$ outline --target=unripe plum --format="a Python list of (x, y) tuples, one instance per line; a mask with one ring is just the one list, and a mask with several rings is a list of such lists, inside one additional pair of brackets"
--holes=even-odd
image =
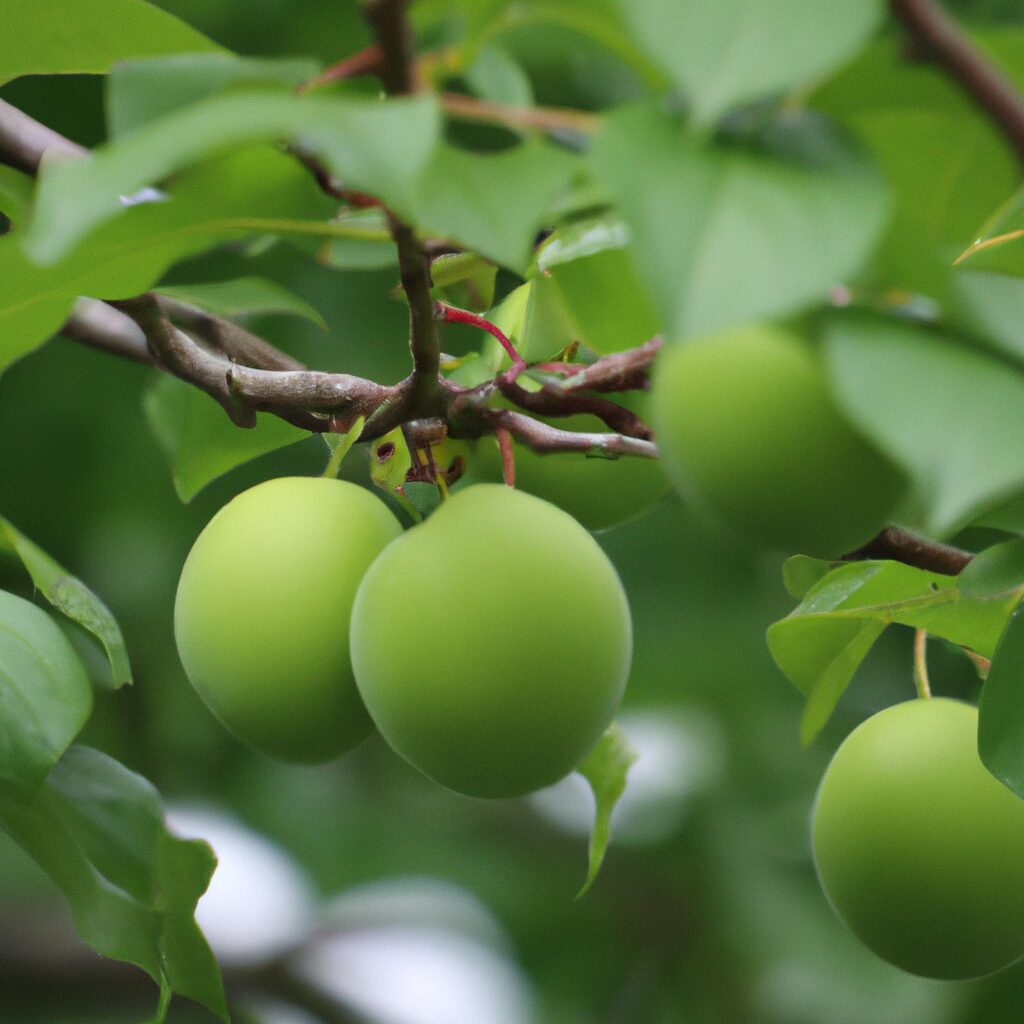
[(677, 345), (660, 354), (655, 373), (652, 416), (667, 475), (684, 497), (712, 512), (737, 532), (766, 546), (827, 558), (839, 556), (863, 545), (884, 526), (904, 488), (901, 474), (845, 421), (830, 395), (823, 371), (809, 348), (796, 335), (779, 327), (764, 324), (746, 326)]
[(398, 521), (379, 498), (357, 485), (333, 479), (289, 477), (267, 481), (238, 495), (217, 513), (196, 540), (182, 571), (175, 606), (175, 636), (186, 673), (203, 700), (230, 731), (253, 747), (286, 760), (315, 763), (338, 757), (366, 736), (373, 728), (355, 685), (349, 656), (348, 623), (358, 583), (375, 557), (402, 532)]
[(582, 761), (609, 723), (622, 696), (631, 660), (631, 619), (618, 574), (595, 541), (571, 516), (534, 496), (497, 484), (477, 484), (457, 493), (424, 522), (391, 544), (367, 571), (356, 596), (351, 625), (352, 658), (359, 690), (378, 729), (397, 753), (434, 780), (461, 793), (484, 797), (516, 796), (555, 782)]
[(976, 750), (977, 712), (974, 706), (939, 698), (906, 702), (881, 711), (855, 729), (840, 746), (820, 785), (813, 818), (813, 852), (819, 878), (833, 909), (854, 934), (879, 956), (910, 973), (941, 979), (970, 978), (997, 971), (1024, 955), (1024, 803), (986, 771)]

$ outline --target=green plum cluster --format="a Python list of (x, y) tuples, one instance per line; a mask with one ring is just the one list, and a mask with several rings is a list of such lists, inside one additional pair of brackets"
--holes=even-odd
[(913, 700), (886, 709), (861, 724), (844, 740), (822, 779), (813, 815), (812, 838), (814, 859), (822, 888), (838, 916), (865, 945), (889, 962), (913, 974), (940, 979), (966, 979), (999, 971), (1024, 955), (1024, 803), (987, 772), (976, 750), (977, 709), (958, 701), (938, 698)]
[(764, 546), (826, 558), (836, 557), (861, 547), (885, 525), (904, 489), (904, 477), (843, 418), (829, 391), (823, 371), (809, 346), (797, 335), (779, 326), (754, 324), (682, 343), (659, 355), (653, 387), (653, 422), (668, 476), (683, 497), (745, 537)]
[(193, 686), (222, 723), (246, 744), (283, 759), (312, 763), (335, 759), (376, 727), (395, 751), (426, 775), (456, 791), (485, 798), (518, 795), (555, 782), (581, 762), (607, 727), (621, 698), (630, 666), (632, 635), (628, 604), (616, 571), (590, 534), (565, 512), (531, 495), (496, 484), (473, 485), (453, 495), (427, 521), (405, 532), (381, 499), (353, 484), (326, 478), (281, 478), (256, 486), (221, 508), (197, 539), (182, 572), (175, 607), (175, 630), (180, 657)]

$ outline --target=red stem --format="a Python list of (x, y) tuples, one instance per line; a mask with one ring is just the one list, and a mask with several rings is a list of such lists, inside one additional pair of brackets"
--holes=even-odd
[(438, 301), (434, 303), (437, 317), (446, 322), (465, 323), (482, 329), (494, 336), (512, 361), (514, 366), (521, 369), (527, 365), (507, 336), (494, 323), (475, 313)]
[(296, 89), (300, 93), (315, 89), (335, 81), (343, 80), (365, 74), (375, 74), (382, 64), (383, 54), (379, 45), (375, 43), (362, 50), (330, 66), (318, 75), (303, 83)]
[(498, 441), (502, 457), (503, 479), (506, 486), (515, 488), (515, 463), (514, 446), (511, 434), (507, 428), (499, 426), (494, 431)]

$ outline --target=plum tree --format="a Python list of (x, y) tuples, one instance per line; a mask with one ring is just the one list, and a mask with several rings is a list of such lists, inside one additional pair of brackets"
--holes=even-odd
[(356, 595), (351, 624), (351, 651), (358, 688), (379, 731), (400, 755), (433, 779), (461, 793), (487, 797), (518, 795), (557, 781), (581, 761), (608, 725), (622, 695), (630, 665), (632, 636), (628, 604), (616, 571), (591, 536), (570, 515), (533, 496), (495, 484), (478, 484), (457, 493), (426, 521), (389, 546), (370, 567)]
[(175, 633), (181, 661), (195, 689), (222, 723), (239, 738), (266, 753), (297, 762), (321, 762), (342, 754), (367, 735), (372, 727), (355, 686), (350, 663), (347, 627), (353, 600), (362, 576), (375, 557), (401, 532), (400, 524), (380, 499), (357, 485), (333, 479), (286, 477), (268, 481), (239, 494), (216, 514), (197, 539), (182, 570), (175, 606)]
[(847, 424), (829, 394), (825, 378), (810, 349), (797, 336), (780, 327), (762, 324), (746, 326), (678, 345), (662, 354), (654, 382), (653, 419), (669, 478), (684, 497), (709, 510), (740, 534), (771, 547), (823, 557), (836, 557), (863, 545), (884, 525), (902, 491), (903, 479), (894, 467)]
[(948, 699), (918, 699), (887, 708), (860, 725), (840, 746), (821, 783), (813, 818), (813, 853), (821, 885), (838, 916), (873, 952), (909, 972), (933, 978), (970, 978), (999, 970), (1024, 955), (1024, 803), (987, 772), (976, 751), (977, 712), (974, 707)]

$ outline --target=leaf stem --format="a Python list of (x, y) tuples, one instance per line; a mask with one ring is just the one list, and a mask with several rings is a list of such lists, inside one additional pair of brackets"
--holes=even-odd
[(513, 440), (508, 427), (497, 426), (494, 432), (499, 444), (502, 458), (503, 481), (505, 485), (511, 488), (515, 488), (515, 458)]
[(476, 313), (450, 305), (441, 301), (435, 301), (434, 308), (436, 317), (444, 322), (461, 323), (477, 327), (491, 334), (496, 339), (517, 368), (525, 368), (527, 364), (520, 355), (512, 342), (497, 325)]
[(926, 652), (927, 632), (923, 629), (916, 629), (915, 633), (914, 648), (914, 680), (918, 698), (927, 699), (932, 697), (931, 687), (928, 674)]

